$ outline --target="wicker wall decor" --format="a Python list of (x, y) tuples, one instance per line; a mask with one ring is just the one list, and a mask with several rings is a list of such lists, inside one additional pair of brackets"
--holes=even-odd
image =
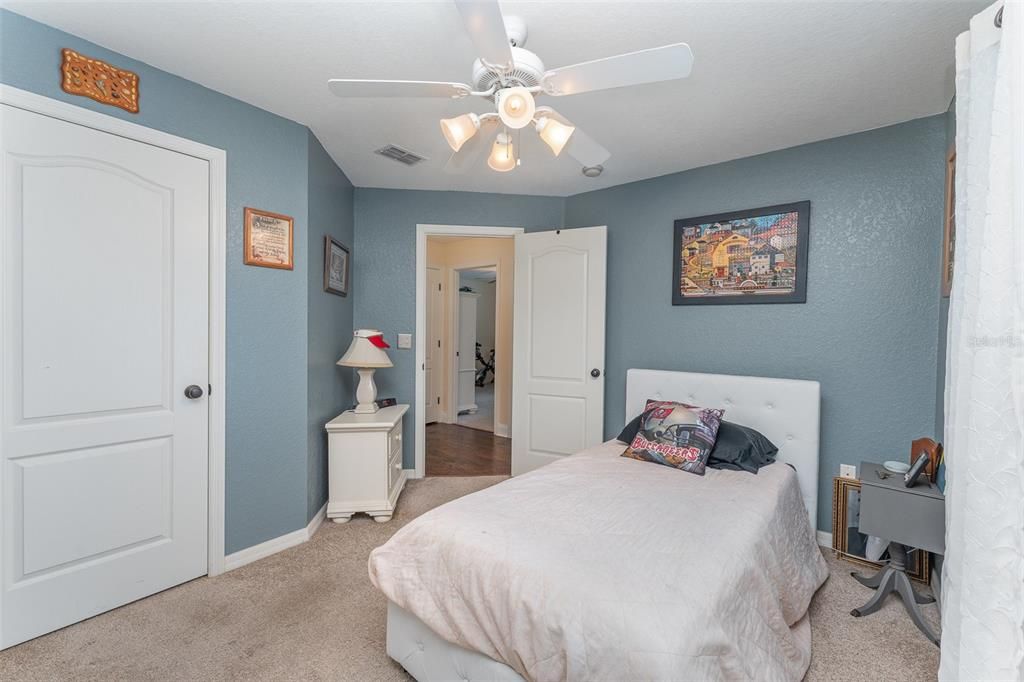
[(139, 79), (136, 73), (115, 67), (101, 60), (87, 57), (65, 47), (62, 51), (61, 72), (62, 76), (61, 87), (66, 93), (88, 97), (96, 101), (121, 108), (132, 113), (139, 113)]

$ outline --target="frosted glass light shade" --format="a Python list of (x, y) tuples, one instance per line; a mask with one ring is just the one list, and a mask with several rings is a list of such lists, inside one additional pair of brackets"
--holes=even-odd
[(535, 128), (541, 138), (549, 147), (556, 156), (560, 154), (574, 132), (576, 127), (570, 125), (566, 125), (550, 117), (541, 117), (537, 122)]
[(500, 90), (496, 102), (499, 115), (501, 119), (508, 127), (516, 129), (522, 128), (532, 122), (536, 107), (534, 98), (528, 89), (521, 87), (513, 87)]
[(514, 151), (514, 147), (508, 135), (504, 133), (499, 133), (495, 141), (490, 155), (488, 159), (488, 166), (492, 169), (499, 172), (507, 172), (513, 170), (516, 165), (516, 161)]
[(468, 113), (453, 118), (443, 119), (440, 120), (440, 126), (443, 134), (447, 142), (454, 152), (458, 152), (465, 143), (474, 136), (479, 129), (480, 125), (480, 119), (476, 114)]

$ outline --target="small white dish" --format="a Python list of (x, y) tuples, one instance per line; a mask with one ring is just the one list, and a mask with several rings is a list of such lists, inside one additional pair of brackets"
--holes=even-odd
[(910, 465), (899, 461), (887, 461), (883, 463), (884, 468), (889, 471), (898, 474), (904, 474), (908, 472), (910, 468)]

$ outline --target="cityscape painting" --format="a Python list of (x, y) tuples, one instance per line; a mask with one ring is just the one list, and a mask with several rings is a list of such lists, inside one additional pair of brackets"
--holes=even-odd
[(675, 221), (674, 250), (673, 305), (771, 303), (804, 303), (806, 299), (806, 282), (810, 201), (795, 203)]

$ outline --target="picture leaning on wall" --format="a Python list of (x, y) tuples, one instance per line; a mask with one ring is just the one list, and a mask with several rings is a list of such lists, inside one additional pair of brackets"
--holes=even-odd
[(775, 303), (805, 303), (806, 297), (810, 201), (798, 202), (674, 221), (674, 231), (672, 304), (677, 305)]

